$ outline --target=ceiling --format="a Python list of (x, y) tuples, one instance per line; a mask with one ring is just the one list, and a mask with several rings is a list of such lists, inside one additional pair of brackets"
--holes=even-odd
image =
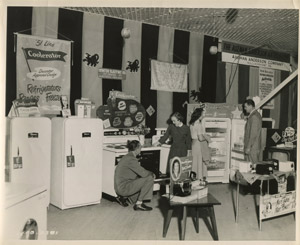
[(233, 41), (243, 44), (247, 44), (256, 47), (262, 46), (272, 50), (290, 53), (295, 57), (298, 53), (299, 10), (295, 9), (229, 9), (207, 8), (146, 8), (126, 7), (122, 8), (108, 7), (66, 7), (69, 9), (97, 14), (124, 19), (127, 19), (162, 26), (166, 26), (177, 29), (201, 33), (208, 35), (217, 37), (222, 40)]

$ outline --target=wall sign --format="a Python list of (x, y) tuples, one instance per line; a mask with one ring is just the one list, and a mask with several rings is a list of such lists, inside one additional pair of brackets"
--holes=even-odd
[(63, 94), (70, 95), (70, 58), (71, 42), (62, 40), (40, 37), (29, 35), (17, 34), (18, 41), (17, 42), (17, 98), (23, 99), (29, 99), (33, 98), (37, 100), (42, 113), (49, 114), (55, 113), (59, 114), (61, 109), (60, 96)]
[(105, 68), (101, 68), (98, 70), (98, 74), (99, 78), (112, 79), (121, 80), (125, 80), (126, 78), (126, 71), (122, 70), (110, 69)]
[[(263, 68), (259, 68), (259, 96), (262, 101), (274, 88), (274, 70), (270, 69)], [(267, 103), (267, 104), (262, 107), (265, 109), (274, 109), (274, 98)]]
[(291, 68), (289, 63), (261, 58), (248, 56), (224, 52), (222, 52), (222, 61), (225, 62), (233, 63), (238, 64), (253, 66), (268, 68), (279, 70), (291, 71)]

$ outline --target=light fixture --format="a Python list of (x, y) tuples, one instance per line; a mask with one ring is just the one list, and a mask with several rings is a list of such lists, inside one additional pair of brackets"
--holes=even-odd
[(216, 46), (211, 46), (209, 50), (210, 54), (214, 55), (217, 54), (218, 51), (218, 47)]
[(126, 28), (123, 28), (121, 31), (121, 35), (124, 39), (128, 39), (129, 38), (131, 34), (130, 29)]

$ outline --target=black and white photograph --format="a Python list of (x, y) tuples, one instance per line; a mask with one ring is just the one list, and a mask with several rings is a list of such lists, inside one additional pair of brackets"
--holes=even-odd
[[(0, 240), (5, 244), (23, 244), (27, 240), (32, 240), (29, 244), (83, 242), (105, 244), (110, 243), (169, 244), (182, 242), (206, 244), (211, 242), (228, 243), (264, 244), (268, 242), (283, 244), (299, 244), (299, 198), (296, 191), (299, 186), (297, 161), (298, 155), (298, 92), (299, 16), (300, 0), (256, 0), (250, 1), (226, 0), (148, 1), (126, 0), (122, 1), (106, 0), (35, 1), (5, 0), (0, 4), (1, 18), (1, 102), (2, 162), (1, 181)], [(185, 172), (180, 195), (172, 200), (173, 185)], [(182, 164), (177, 160), (189, 159), (189, 164)]]

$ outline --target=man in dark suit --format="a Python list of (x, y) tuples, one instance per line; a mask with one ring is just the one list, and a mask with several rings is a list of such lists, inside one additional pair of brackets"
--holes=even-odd
[(254, 164), (258, 162), (261, 149), (261, 138), (262, 122), (262, 118), (260, 114), (255, 108), (255, 104), (253, 100), (252, 99), (248, 99), (243, 103), (244, 109), (248, 114), (247, 121), (245, 126), (244, 143), (244, 152), (247, 158)]

